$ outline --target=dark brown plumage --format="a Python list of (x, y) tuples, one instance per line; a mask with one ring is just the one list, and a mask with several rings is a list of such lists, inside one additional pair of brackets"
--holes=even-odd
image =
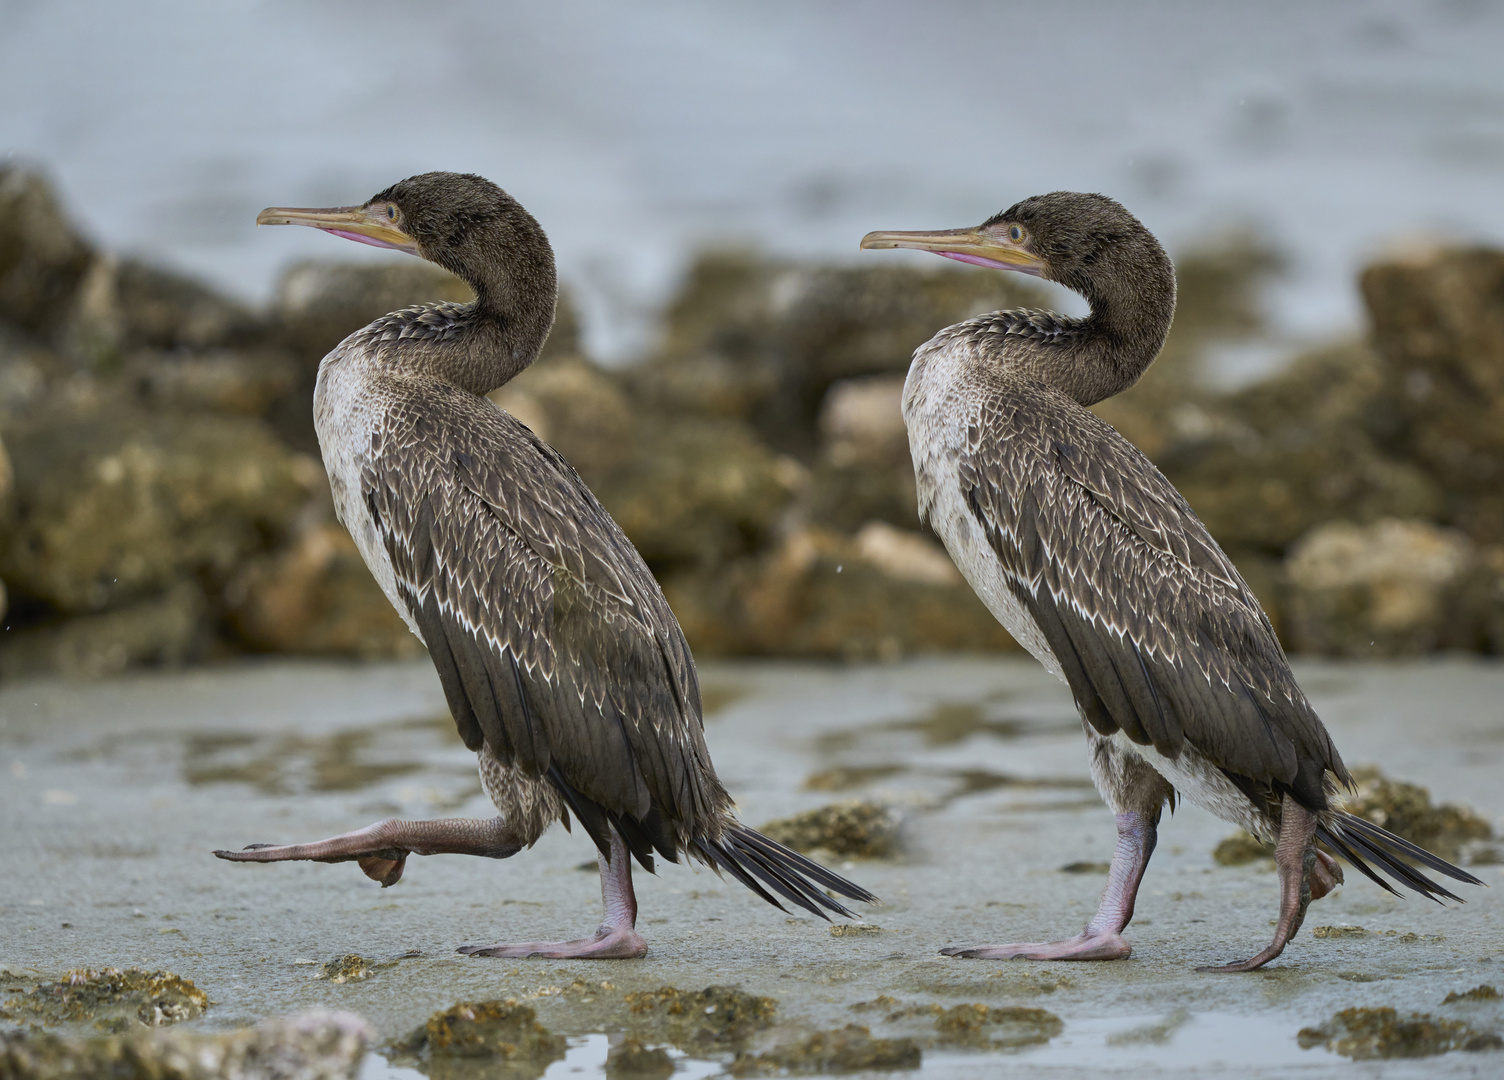
[(1035, 274), (1069, 287), (1089, 300), (1092, 312), (1080, 320), (1032, 310), (994, 312), (945, 329), (916, 351), (903, 398), (923, 517), (937, 531), (971, 585), (1020, 642), (1068, 684), (1085, 723), (1097, 785), (1118, 816), (1120, 840), (1102, 907), (1082, 935), (1064, 942), (946, 950), (968, 956), (1107, 960), (1128, 955), (1125, 928), (1164, 805), (1178, 793), (1279, 846), (1282, 915), (1271, 948), (1226, 970), (1248, 970), (1276, 957), (1302, 920), (1306, 904), (1342, 880), (1337, 863), (1311, 845), (1315, 836), (1386, 888), (1373, 866), (1430, 898), (1456, 896), (1409, 865), (1413, 859), (1460, 881), (1478, 879), (1371, 824), (1332, 809), (1328, 796), (1352, 780), (1328, 734), (1295, 680), (1272, 626), (1249, 588), (1177, 490), (1135, 447), (1085, 407), (1131, 387), (1157, 355), (1174, 315), (1174, 268), (1155, 238), (1126, 209), (1104, 196), (1059, 192), (1024, 200), (978, 227), (941, 233), (872, 233), (863, 247), (912, 247), (983, 265)]
[(641, 956), (647, 947), (636, 931), (629, 857), (652, 870), (654, 853), (674, 862), (684, 853), (730, 874), (772, 904), (850, 914), (824, 890), (871, 902), (872, 894), (736, 822), (704, 742), (700, 692), (689, 647), (654, 578), (628, 539), (562, 456), (483, 396), (532, 364), (552, 324), (557, 286), (551, 249), (537, 221), (500, 189), (480, 177), (434, 172), (399, 182), (360, 207), (321, 211), (267, 210), (262, 223), (301, 223), (419, 255), (456, 273), (476, 290), (473, 304), (425, 304), (384, 316), (346, 339), (320, 364), (314, 418), (339, 513), (393, 604), (428, 647), (460, 735), (478, 755), (484, 787), (501, 814), (495, 821), (385, 822), (320, 843), (215, 853), (234, 861), (357, 860), (368, 875), (388, 886), (400, 878), (408, 854), (461, 853), (506, 857), (533, 843), (553, 821), (577, 819), (599, 848), (606, 919), (596, 936), (578, 941), (469, 947), (461, 951), (490, 955)]

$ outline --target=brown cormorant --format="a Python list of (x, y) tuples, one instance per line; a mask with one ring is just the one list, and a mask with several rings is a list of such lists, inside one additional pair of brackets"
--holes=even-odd
[(1020, 309), (983, 315), (943, 329), (915, 352), (902, 396), (921, 511), (980, 598), (1018, 641), (1069, 686), (1084, 722), (1094, 781), (1117, 818), (1118, 841), (1101, 907), (1080, 935), (1063, 941), (945, 949), (948, 955), (982, 958), (1117, 959), (1130, 954), (1123, 932), (1155, 841), (1161, 811), (1177, 794), (1275, 844), (1281, 902), (1273, 942), (1249, 960), (1213, 970), (1250, 971), (1277, 957), (1301, 924), (1308, 903), (1342, 882), (1341, 868), (1316, 839), (1392, 893), (1374, 867), (1428, 898), (1458, 898), (1410, 864), (1419, 863), (1459, 881), (1482, 883), (1455, 866), (1332, 804), (1334, 795), (1352, 780), (1329, 735), (1295, 680), (1271, 623), (1247, 585), (1182, 496), (1143, 454), (1086, 407), (1132, 387), (1159, 352), (1173, 318), (1176, 290), (1173, 264), (1151, 233), (1119, 204), (1101, 195), (1059, 192), (1023, 200), (975, 228), (935, 232), (873, 232), (862, 240), (862, 248), (909, 248), (1057, 282), (1087, 299), (1091, 314), (1079, 319)]
[(482, 785), (500, 814), (492, 820), (386, 821), (321, 842), (214, 853), (233, 861), (350, 861), (385, 887), (399, 881), (409, 854), (457, 853), (503, 859), (534, 843), (554, 820), (578, 820), (598, 848), (605, 918), (595, 935), (582, 940), (464, 947), (460, 952), (491, 956), (640, 957), (648, 948), (637, 931), (630, 858), (652, 870), (654, 852), (675, 863), (683, 853), (729, 874), (773, 905), (785, 900), (818, 915), (850, 912), (824, 890), (872, 903), (874, 895), (737, 822), (704, 743), (700, 689), (688, 644), (657, 583), (630, 541), (562, 456), (484, 396), (524, 371), (536, 358), (553, 322), (557, 291), (553, 252), (537, 220), (497, 186), (478, 176), (436, 172), (402, 180), (360, 206), (330, 209), (267, 209), (258, 224), (298, 224), (417, 255), (455, 273), (475, 290), (473, 303), (426, 303), (381, 317), (343, 340), (320, 364), (314, 399), (315, 424), (339, 515), (388, 598), (429, 650), (461, 738), (478, 756)]

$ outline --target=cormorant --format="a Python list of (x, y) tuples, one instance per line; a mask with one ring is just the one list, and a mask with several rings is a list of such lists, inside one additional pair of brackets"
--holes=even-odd
[(1155, 840), (1162, 807), (1180, 795), (1276, 846), (1281, 902), (1273, 943), (1250, 959), (1211, 970), (1247, 972), (1275, 958), (1299, 928), (1308, 904), (1342, 882), (1341, 868), (1317, 839), (1387, 890), (1373, 866), (1426, 897), (1459, 899), (1411, 865), (1412, 860), (1462, 882), (1482, 884), (1470, 874), (1361, 818), (1336, 810), (1331, 798), (1352, 780), (1328, 733), (1297, 684), (1267, 614), (1180, 493), (1142, 453), (1086, 407), (1132, 387), (1160, 351), (1174, 314), (1176, 288), (1173, 264), (1152, 234), (1120, 204), (1102, 195), (1059, 192), (1025, 199), (974, 228), (934, 232), (872, 232), (862, 248), (913, 248), (974, 264), (1038, 276), (1071, 289), (1089, 301), (1090, 315), (1073, 319), (1042, 311), (1013, 310), (981, 315), (944, 329), (915, 351), (902, 396), (922, 518), (937, 532), (968, 582), (1015, 639), (1070, 687), (1088, 738), (1093, 779), (1117, 819), (1118, 841), (1101, 907), (1080, 935), (1063, 941), (945, 949), (945, 954), (979, 958), (1115, 960), (1131, 953), (1123, 934)]
[(482, 785), (500, 814), (492, 820), (386, 821), (321, 842), (214, 853), (233, 861), (350, 861), (386, 887), (400, 880), (408, 854), (457, 853), (504, 859), (533, 844), (553, 821), (577, 819), (598, 848), (605, 919), (590, 939), (462, 947), (473, 955), (640, 958), (648, 947), (637, 931), (630, 857), (651, 871), (654, 852), (675, 863), (683, 853), (729, 874), (773, 905), (785, 900), (816, 914), (850, 912), (824, 890), (872, 903), (873, 894), (737, 822), (704, 741), (700, 688), (686, 639), (641, 555), (561, 455), (484, 396), (530, 366), (552, 326), (557, 292), (553, 252), (538, 222), (501, 188), (478, 176), (436, 172), (404, 179), (356, 208), (264, 210), (257, 224), (298, 224), (419, 256), (455, 273), (475, 290), (473, 303), (426, 303), (383, 316), (343, 340), (320, 364), (314, 399), (315, 422), (338, 513), (388, 598), (429, 650), (461, 738), (478, 755)]

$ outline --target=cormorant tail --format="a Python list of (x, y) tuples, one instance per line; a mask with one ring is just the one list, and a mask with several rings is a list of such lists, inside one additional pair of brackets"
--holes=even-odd
[(874, 894), (834, 873), (802, 855), (745, 826), (729, 823), (720, 839), (696, 838), (692, 843), (700, 857), (717, 871), (725, 871), (763, 899), (782, 910), (786, 910), (779, 897), (828, 921), (825, 909), (847, 917), (856, 917), (843, 904), (827, 895), (824, 890), (828, 889), (854, 900), (870, 903), (880, 903)]
[(1399, 896), (1398, 890), (1376, 872), (1370, 861), (1391, 878), (1418, 893), (1440, 903), (1442, 898), (1463, 902), (1461, 898), (1417, 869), (1411, 862), (1419, 863), (1455, 880), (1470, 884), (1484, 885), (1480, 879), (1434, 854), (1362, 818), (1346, 812), (1335, 812), (1328, 824), (1317, 824), (1316, 836), (1337, 854), (1387, 891)]

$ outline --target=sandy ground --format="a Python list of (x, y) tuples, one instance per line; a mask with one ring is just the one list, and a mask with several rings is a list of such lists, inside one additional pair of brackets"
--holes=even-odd
[[(720, 773), (753, 825), (853, 795), (890, 801), (905, 813), (905, 856), (841, 866), (887, 901), (865, 915), (881, 932), (837, 937), (817, 919), (785, 915), (705, 870), (668, 865), (636, 879), (649, 958), (631, 962), (470, 959), (453, 952), (462, 943), (578, 936), (595, 928), (600, 904), (589, 841), (558, 829), (511, 861), (413, 857), (399, 887), (383, 891), (348, 865), (235, 866), (212, 859), (212, 848), (318, 838), (387, 817), (489, 816), (470, 756), (458, 742), (427, 664), (358, 666), (276, 663), (85, 684), (38, 682), (0, 688), (0, 965), (7, 989), (87, 965), (165, 968), (196, 981), (214, 1004), (196, 1026), (217, 1030), (321, 1005), (355, 1011), (393, 1040), (457, 1000), (526, 996), (549, 1027), (574, 1038), (569, 1056), (545, 1075), (599, 1075), (607, 1046), (598, 1014), (550, 988), (605, 978), (620, 991), (729, 984), (778, 999), (781, 1022), (792, 1031), (874, 1022), (850, 1006), (884, 994), (911, 1003), (1025, 1005), (1057, 1013), (1065, 1029), (1047, 1043), (1007, 1053), (925, 1050), (924, 1076), (1082, 1075), (1488, 1076), (1504, 1069), (1501, 1052), (1355, 1064), (1324, 1049), (1300, 1050), (1295, 1032), (1349, 1006), (1395, 1006), (1504, 1030), (1501, 1003), (1442, 1006), (1446, 993), (1504, 981), (1504, 894), (1501, 867), (1476, 868), (1493, 889), (1468, 889), (1465, 907), (1391, 898), (1352, 872), (1344, 889), (1313, 906), (1300, 937), (1270, 969), (1241, 977), (1196, 973), (1195, 965), (1240, 959), (1265, 944), (1276, 909), (1275, 878), (1266, 866), (1218, 867), (1210, 851), (1231, 828), (1191, 806), (1166, 818), (1129, 935), (1136, 949), (1128, 962), (1072, 965), (962, 961), (936, 955), (942, 945), (1056, 937), (1075, 932), (1095, 907), (1103, 875), (1060, 868), (1110, 857), (1114, 823), (1090, 786), (1079, 727), (1067, 692), (1031, 661), (958, 659), (856, 667), (738, 664), (705, 666), (708, 740)], [(1350, 764), (1371, 762), (1504, 823), (1504, 665), (1446, 660), (1387, 666), (1301, 664), (1301, 678)], [(341, 985), (313, 978), (318, 963), (348, 953), (387, 963), (368, 979)], [(804, 789), (808, 776), (843, 767), (856, 785), (837, 793)], [(1314, 938), (1310, 928), (1343, 923), (1376, 932), (1364, 938)], [(371, 1057), (365, 1076), (416, 1076)], [(683, 1058), (679, 1075), (706, 1075), (719, 1066)]]

